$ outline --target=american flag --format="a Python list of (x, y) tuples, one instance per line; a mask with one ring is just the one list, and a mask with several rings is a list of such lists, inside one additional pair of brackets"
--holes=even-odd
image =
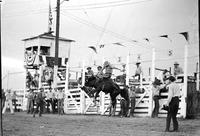
[(51, 1), (49, 0), (49, 14), (48, 27), (48, 32), (51, 32), (52, 30), (52, 21), (53, 19), (51, 7)]

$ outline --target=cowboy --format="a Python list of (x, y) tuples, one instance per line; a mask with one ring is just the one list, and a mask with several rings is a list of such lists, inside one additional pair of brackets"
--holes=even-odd
[(101, 80), (103, 77), (103, 75), (102, 66), (98, 66), (97, 68), (98, 72), (97, 71), (96, 77), (100, 78)]
[(121, 71), (122, 70), (113, 66), (107, 61), (105, 61), (103, 65), (103, 67), (101, 71), (103, 71), (105, 68), (105, 73), (103, 74), (103, 78), (106, 79), (110, 79), (112, 75), (113, 69), (116, 69)]
[(88, 67), (87, 70), (88, 70), (86, 76), (90, 77), (94, 76), (94, 73), (91, 67)]
[(183, 69), (180, 67), (178, 62), (175, 62), (174, 65), (174, 76), (176, 76), (182, 74), (183, 74)]
[(134, 77), (138, 77), (138, 79), (139, 81), (141, 77), (139, 76), (143, 74), (142, 67), (140, 65), (141, 63), (140, 62), (136, 62), (136, 67), (138, 68), (136, 68)]

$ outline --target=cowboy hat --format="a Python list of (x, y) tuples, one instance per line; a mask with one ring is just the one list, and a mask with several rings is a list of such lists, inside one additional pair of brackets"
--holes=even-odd
[(179, 63), (178, 62), (174, 62), (174, 65), (179, 65)]
[(87, 67), (87, 70), (91, 69), (91, 67)]
[(141, 64), (141, 62), (136, 62), (136, 65)]

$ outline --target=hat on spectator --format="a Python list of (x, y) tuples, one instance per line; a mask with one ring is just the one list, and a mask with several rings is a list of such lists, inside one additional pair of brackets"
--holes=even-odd
[(91, 69), (91, 67), (87, 67), (87, 70)]
[(179, 65), (179, 63), (177, 62), (175, 62), (174, 65)]

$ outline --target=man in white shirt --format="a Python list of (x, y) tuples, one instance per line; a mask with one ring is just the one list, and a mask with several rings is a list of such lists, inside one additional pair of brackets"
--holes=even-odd
[(14, 114), (13, 106), (12, 101), (12, 96), (10, 88), (9, 90), (7, 90), (5, 94), (6, 98), (4, 107), (2, 111), (2, 114), (4, 114), (8, 106), (8, 104), (12, 115), (13, 114)]
[(176, 83), (175, 82), (175, 77), (171, 76), (167, 78), (167, 82), (169, 90), (168, 93), (168, 97), (167, 101), (166, 106), (170, 107), (169, 108), (167, 115), (166, 124), (166, 129), (165, 131), (169, 132), (170, 130), (169, 131), (171, 119), (173, 120), (173, 129), (174, 127), (173, 131), (178, 131), (178, 122), (176, 117), (178, 112), (179, 104), (179, 97), (181, 96), (180, 89), (179, 85)]
[(65, 95), (62, 89), (59, 89), (58, 94), (57, 92), (58, 106), (58, 113), (59, 115), (63, 115), (64, 113), (64, 108), (63, 110), (64, 102)]

